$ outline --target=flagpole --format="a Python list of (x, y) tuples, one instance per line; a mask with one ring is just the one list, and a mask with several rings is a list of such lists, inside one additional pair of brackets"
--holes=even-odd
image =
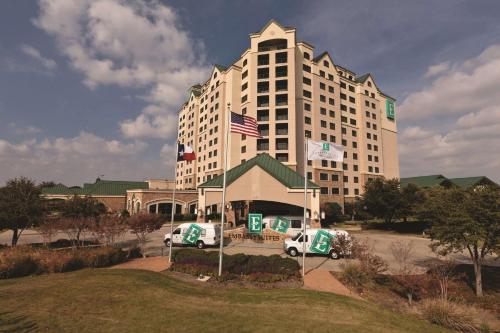
[(172, 196), (171, 216), (170, 231), (169, 257), (169, 263), (173, 262), (172, 261), (172, 254), (173, 234), (174, 216), (176, 207), (175, 202), (176, 188), (177, 180), (178, 152), (179, 141), (178, 139), (179, 129), (177, 126), (177, 137), (174, 151), (176, 155), (174, 161), (175, 161), (174, 186)]
[(225, 217), (226, 195), (226, 176), (228, 153), (229, 127), (229, 120), (231, 115), (230, 102), (227, 105), (227, 111), (225, 131), (224, 152), (223, 180), (222, 204), (221, 221), (221, 237), (219, 255), (219, 264), (218, 275), (221, 276), (222, 274), (223, 249), (224, 243), (224, 229)]
[(303, 245), (302, 272), (302, 276), (305, 277), (305, 268), (306, 246), (306, 242), (307, 234), (306, 236), (307, 206), (307, 194), (308, 172), (308, 166), (307, 161), (308, 163), (307, 152), (307, 139), (308, 141), (307, 137), (304, 144), (304, 212), (303, 235), (302, 239), (303, 241)]

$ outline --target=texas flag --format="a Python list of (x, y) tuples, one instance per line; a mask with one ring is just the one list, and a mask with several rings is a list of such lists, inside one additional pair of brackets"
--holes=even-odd
[(192, 148), (188, 145), (180, 144), (179, 142), (178, 146), (177, 157), (177, 161), (188, 161), (195, 160), (196, 158), (195, 153), (194, 153)]

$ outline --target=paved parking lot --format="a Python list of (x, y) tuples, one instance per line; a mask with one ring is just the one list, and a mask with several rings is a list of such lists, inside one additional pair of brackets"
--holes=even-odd
[[(416, 267), (424, 267), (431, 261), (436, 260), (437, 256), (429, 248), (430, 240), (419, 236), (411, 235), (402, 235), (389, 232), (375, 231), (353, 231), (350, 235), (359, 240), (366, 240), (373, 245), (374, 253), (380, 256), (388, 262), (390, 269), (394, 270), (396, 268), (390, 249), (391, 243), (397, 241), (412, 242), (414, 250), (414, 263)], [(225, 245), (224, 252), (228, 254), (242, 253), (256, 255), (268, 255), (277, 254), (283, 256), (289, 257), (283, 250), (281, 244), (260, 244), (249, 241), (238, 243), (233, 242)], [(150, 235), (146, 250), (147, 255), (153, 256), (168, 255), (168, 250), (163, 243), (163, 238), (164, 234), (170, 231), (170, 225), (164, 225), (161, 229), (154, 232)], [(307, 256), (306, 261), (306, 269), (321, 268), (329, 270), (340, 270), (343, 260), (332, 260), (325, 257), (317, 256)], [(33, 230), (29, 230), (24, 232), (20, 239), (20, 244), (32, 243), (42, 241), (41, 237)], [(135, 236), (129, 233), (123, 238), (122, 245), (133, 245), (135, 242)], [(0, 244), (6, 244), (10, 243), (11, 233), (9, 232), (0, 233)], [(456, 254), (453, 256), (458, 262), (465, 263), (470, 262), (466, 255)], [(493, 265), (500, 266), (500, 261), (490, 258), (486, 263)], [(65, 234), (61, 233), (54, 237), (54, 240), (61, 238), (68, 238)], [(206, 248), (210, 251), (218, 251), (218, 247), (214, 248)], [(302, 256), (293, 258), (302, 262)]]

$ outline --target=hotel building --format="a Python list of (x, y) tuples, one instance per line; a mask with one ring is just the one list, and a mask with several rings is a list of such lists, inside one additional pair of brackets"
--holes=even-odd
[(257, 118), (262, 139), (230, 133), (228, 145), (229, 149), (228, 170), (262, 153), (266, 153), (300, 174), (304, 174), (304, 146), (306, 138), (339, 144), (345, 146), (344, 163), (325, 161), (308, 161), (308, 178), (320, 187), (320, 203), (337, 202), (343, 206), (344, 200), (352, 200), (362, 193), (364, 184), (373, 177), (399, 178), (399, 168), (396, 119), (394, 113), (394, 99), (383, 93), (371, 74), (358, 75), (352, 71), (334, 62), (334, 57), (327, 52), (317, 52), (312, 44), (296, 40), (296, 29), (285, 27), (272, 20), (259, 32), (250, 34), (250, 45), (233, 64), (227, 67), (215, 65), (207, 82), (191, 86), (188, 99), (179, 110), (178, 142), (190, 145), (196, 153), (196, 160), (177, 162), (176, 187), (183, 190), (194, 189), (223, 172), (225, 129), (229, 107), (234, 112)]

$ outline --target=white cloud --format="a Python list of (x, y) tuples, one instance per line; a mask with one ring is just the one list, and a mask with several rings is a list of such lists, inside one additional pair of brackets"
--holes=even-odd
[(439, 64), (430, 66), (427, 71), (423, 76), (425, 78), (430, 78), (449, 70), (450, 66), (450, 63), (448, 62), (444, 62)]
[(53, 60), (45, 57), (41, 55), (40, 51), (33, 47), (29, 45), (23, 44), (25, 45), (21, 45), (21, 51), (28, 56), (32, 58), (38, 62), (47, 70), (52, 71), (56, 69), (57, 67), (57, 63)]
[[(401, 104), (398, 114), (400, 120), (417, 120), (435, 116), (456, 116), (483, 109), (491, 106), (500, 104), (500, 62), (500, 45), (492, 45), (477, 57), (458, 63), (452, 64), (448, 70), (435, 75), (432, 82), (419, 91), (409, 94)], [(427, 72), (431, 71), (432, 65)]]
[(70, 60), (72, 66), (84, 75), (84, 83), (93, 90), (101, 85), (113, 85), (136, 88), (147, 88), (149, 92), (143, 98), (154, 105), (160, 112), (149, 113), (150, 107), (145, 108), (137, 118), (123, 121), (120, 125), (123, 134), (130, 138), (152, 137), (159, 138), (168, 138), (175, 135), (175, 124), (170, 123), (186, 95), (186, 91), (192, 84), (202, 81), (209, 73), (209, 68), (204, 65), (204, 52), (203, 45), (195, 41), (180, 27), (176, 13), (170, 8), (157, 1), (85, 0), (73, 2), (65, 0), (40, 0), (40, 15), (34, 22), (36, 26), (55, 37), (60, 49)]
[(492, 45), (477, 57), (438, 68), (432, 65), (426, 73), (433, 73), (431, 83), (420, 91), (412, 93), (403, 101), (399, 109), (399, 125), (408, 124), (400, 132), (400, 156), (402, 175), (407, 176), (441, 173), (447, 176), (468, 176), (485, 175), (497, 181), (500, 179), (500, 91), (500, 45)]
[(99, 175), (104, 174), (107, 179), (128, 179), (133, 180), (151, 177), (169, 178), (173, 176), (173, 165), (170, 158), (162, 155), (162, 159), (154, 158), (148, 160), (144, 153), (148, 145), (140, 141), (133, 141), (125, 143), (114, 140), (108, 140), (86, 132), (82, 132), (77, 136), (70, 138), (61, 138), (37, 140), (33, 139), (15, 143), (0, 139), (0, 168), (2, 172), (0, 176), (0, 185), (9, 178), (24, 176), (30, 177), (38, 181), (49, 180), (59, 181), (68, 184), (80, 184), (86, 181), (92, 181)]

